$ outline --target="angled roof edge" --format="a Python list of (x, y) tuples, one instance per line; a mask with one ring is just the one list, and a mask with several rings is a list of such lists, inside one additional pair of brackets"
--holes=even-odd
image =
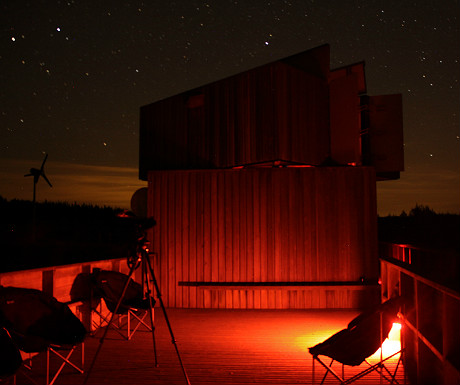
[(325, 44), (302, 52), (277, 61), (283, 62), (306, 72), (319, 77), (325, 80), (329, 79), (330, 67), (330, 44)]
[(140, 108), (146, 107), (150, 105), (175, 96), (191, 93), (199, 93), (200, 88), (205, 87), (247, 72), (256, 70), (263, 67), (273, 65), (276, 63), (284, 63), (318, 77), (327, 81), (330, 73), (330, 44), (326, 44), (283, 58), (252, 67), (240, 72), (235, 73), (197, 86), (165, 97), (144, 105)]

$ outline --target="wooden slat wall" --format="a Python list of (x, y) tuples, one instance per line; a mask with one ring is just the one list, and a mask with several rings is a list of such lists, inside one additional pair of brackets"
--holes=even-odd
[(339, 164), (349, 164), (353, 163), (356, 165), (361, 165), (361, 144), (360, 131), (361, 127), (360, 114), (360, 99), (358, 95), (359, 77), (353, 73), (336, 79), (330, 82), (330, 124), (331, 146), (331, 158)]
[[(329, 126), (329, 91), (327, 81), (282, 62), (275, 62), (202, 87), (196, 90), (171, 97), (141, 108), (140, 117), (140, 177), (146, 180), (148, 170), (221, 168), (280, 159), (319, 165), (330, 155)], [(197, 94), (202, 95), (203, 104), (191, 108), (187, 102)]]
[(382, 95), (369, 97), (369, 132), (371, 165), (375, 167), (377, 173), (387, 173), (404, 171), (404, 151), (403, 128), (402, 94), (395, 94), (393, 95)]
[(361, 277), (378, 279), (376, 218), (375, 175), (371, 167), (309, 168), (260, 168), (232, 170), (170, 171), (149, 171), (149, 215), (156, 219), (157, 224), (152, 230), (152, 250), (157, 253), (155, 267), (165, 304), (172, 307), (225, 308), (285, 308), (360, 307), (367, 293), (347, 289), (263, 290), (211, 290), (193, 287), (178, 286), (178, 281), (197, 282), (281, 282), (324, 281), (356, 281)]

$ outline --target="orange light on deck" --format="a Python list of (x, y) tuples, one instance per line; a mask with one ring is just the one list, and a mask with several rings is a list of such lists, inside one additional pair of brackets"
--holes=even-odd
[(308, 353), (308, 348), (313, 346), (325, 340), (342, 329), (346, 324), (347, 321), (353, 318), (357, 315), (357, 312), (353, 310), (341, 312), (320, 310), (314, 313), (314, 315), (311, 315), (312, 319), (308, 319), (311, 323), (313, 318), (314, 323), (318, 325), (313, 333), (309, 330), (304, 331), (304, 333), (299, 333), (295, 338), (295, 344), (297, 348)]

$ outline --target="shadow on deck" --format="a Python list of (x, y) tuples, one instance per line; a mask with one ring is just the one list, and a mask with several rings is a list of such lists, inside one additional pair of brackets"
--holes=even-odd
[[(348, 324), (358, 312), (346, 310), (222, 310), (168, 309), (167, 311), (182, 359), (192, 385), (217, 384), (312, 384), (312, 359), (307, 348), (325, 339)], [(124, 340), (115, 332), (110, 331), (102, 346), (100, 353), (88, 380), (88, 384), (186, 384), (161, 308), (155, 308), (156, 338), (159, 367), (155, 368), (151, 332), (139, 330), (130, 341)], [(55, 384), (83, 384), (86, 374), (77, 373), (67, 366)], [(85, 370), (89, 367), (100, 341), (102, 332), (94, 337), (88, 337), (85, 343)], [(356, 382), (362, 384), (377, 384), (381, 381), (376, 373)], [(44, 374), (38, 361), (34, 368), (34, 379), (44, 384)], [(345, 373), (347, 377), (358, 371), (354, 368), (346, 367)], [(25, 377), (18, 375), (17, 384), (29, 384)], [(317, 367), (316, 380), (321, 379), (323, 370)], [(402, 383), (403, 370), (399, 370), (398, 381)], [(337, 380), (329, 377), (326, 383), (336, 384)], [(44, 359), (39, 356), (36, 361)]]

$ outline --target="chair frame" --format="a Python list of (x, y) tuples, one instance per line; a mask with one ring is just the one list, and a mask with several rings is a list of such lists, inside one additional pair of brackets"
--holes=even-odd
[[(118, 324), (112, 323), (111, 327), (126, 340), (130, 340), (142, 324), (148, 331), (152, 331), (151, 326), (146, 323), (145, 319), (148, 314), (148, 310), (140, 310), (131, 308), (133, 309), (128, 309), (127, 314), (117, 314), (118, 320), (117, 318)], [(95, 308), (91, 309), (91, 312), (97, 316), (98, 320), (92, 320), (93, 336), (97, 331), (98, 329), (109, 324), (110, 316), (110, 311), (105, 315), (103, 314), (102, 305), (102, 300)], [(133, 320), (136, 325), (131, 325)], [(126, 316), (126, 320), (124, 323), (123, 320)], [(126, 332), (124, 332), (125, 326), (126, 328)], [(142, 315), (137, 313), (142, 312)]]
[[(331, 367), (335, 360), (333, 358), (328, 366), (317, 356), (312, 355), (312, 384), (315, 384), (315, 361), (316, 361), (327, 370), (326, 371), (320, 384), (322, 385), (326, 379), (326, 378), (329, 373), (339, 381), (341, 385), (348, 385), (374, 371), (379, 371), (381, 380), (383, 379), (387, 380), (390, 384), (399, 384), (396, 378), (397, 373), (403, 358), (405, 351), (403, 344), (402, 331), (403, 329), (400, 330), (400, 336), (401, 346), (398, 351), (383, 359), (383, 350), (382, 348), (384, 340), (382, 333), (382, 313), (380, 313), (380, 341), (382, 341), (380, 348), (380, 358), (379, 362), (372, 364), (366, 359), (362, 362), (367, 364), (368, 367), (355, 375), (345, 380), (345, 366), (349, 366), (342, 363), (342, 377)], [(385, 362), (399, 354), (400, 354), (393, 373), (385, 366)], [(406, 375), (404, 369), (404, 378), (403, 383), (406, 384)], [(402, 318), (398, 312), (398, 316), (401, 320)], [(385, 369), (386, 375), (384, 372)]]
[[(316, 361), (327, 370), (326, 371), (320, 383), (322, 385), (326, 379), (326, 378), (329, 373), (339, 381), (341, 385), (345, 385), (350, 384), (355, 381), (374, 371), (378, 371), (380, 368), (380, 374), (381, 378), (385, 379), (392, 384), (399, 384), (396, 378), (397, 373), (404, 353), (404, 349), (400, 349), (399, 351), (394, 353), (374, 364), (369, 363), (366, 358), (365, 362), (369, 367), (353, 376), (345, 379), (344, 369), (345, 365), (341, 363), (342, 369), (342, 373), (341, 377), (332, 367), (333, 362), (334, 364), (334, 359), (332, 359), (329, 365), (325, 364), (318, 356), (312, 356), (312, 368), (313, 366), (312, 384), (315, 384), (315, 361)], [(393, 373), (390, 372), (388, 368), (384, 364), (385, 362), (398, 354), (400, 354), (397, 364)], [(389, 378), (383, 372), (384, 369), (388, 373)], [(404, 377), (404, 384), (406, 384), (405, 375)]]
[[(45, 385), (53, 385), (56, 381), (66, 365), (73, 367), (77, 371), (82, 374), (84, 373), (85, 357), (84, 353), (85, 349), (84, 342), (68, 348), (59, 348), (56, 346), (49, 346), (46, 351), (46, 370)], [(32, 359), (42, 352), (32, 353), (27, 353), (21, 352), (23, 357), (23, 368), (32, 371)], [(71, 361), (71, 357), (76, 350), (78, 346), (81, 346), (81, 361), (79, 365), (75, 361)], [(51, 373), (51, 363), (52, 357), (57, 357), (61, 362), (58, 368), (54, 374)], [(26, 372), (22, 371), (22, 374), (31, 382), (38, 385), (38, 383)], [(18, 374), (14, 374), (13, 383), (16, 384), (16, 378)], [(67, 354), (61, 354), (60, 350), (65, 350)]]

